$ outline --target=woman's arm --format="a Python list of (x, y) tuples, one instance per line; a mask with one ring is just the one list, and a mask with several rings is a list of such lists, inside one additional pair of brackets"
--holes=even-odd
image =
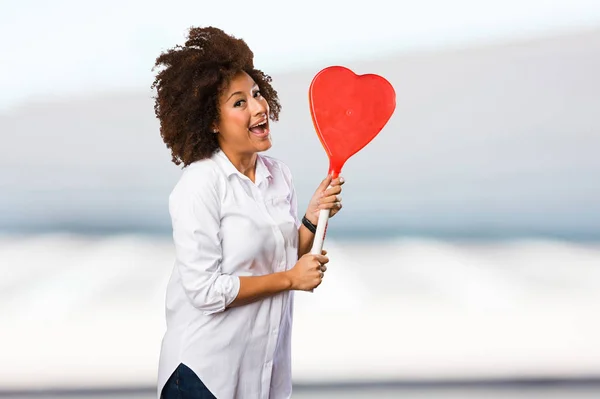
[(330, 260), (324, 255), (316, 255), (306, 254), (298, 261), (292, 269), (282, 272), (278, 272), (261, 276), (239, 276), (240, 287), (238, 294), (234, 301), (227, 307), (233, 307), (245, 305), (288, 290), (303, 290), (307, 291), (315, 288), (321, 283), (323, 275), (326, 269), (325, 264)]
[(314, 240), (315, 234), (310, 231), (307, 227), (301, 224), (298, 231), (299, 240), (298, 241), (298, 257), (300, 258), (304, 255), (310, 252)]
[(230, 307), (242, 306), (273, 295), (292, 289), (292, 282), (287, 272), (278, 272), (262, 276), (243, 276), (239, 277), (240, 283), (239, 293), (235, 299), (229, 306)]

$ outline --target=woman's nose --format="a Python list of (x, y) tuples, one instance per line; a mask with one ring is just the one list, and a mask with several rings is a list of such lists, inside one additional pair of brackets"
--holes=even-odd
[(254, 98), (252, 102), (253, 106), (252, 109), (252, 113), (253, 115), (257, 115), (266, 114), (267, 112), (267, 106), (266, 102), (262, 99), (258, 99)]

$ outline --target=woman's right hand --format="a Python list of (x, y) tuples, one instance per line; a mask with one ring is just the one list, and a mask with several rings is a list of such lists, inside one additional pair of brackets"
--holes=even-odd
[(294, 290), (311, 291), (320, 285), (322, 281), (324, 273), (327, 268), (325, 264), (329, 262), (329, 258), (325, 256), (326, 251), (322, 251), (322, 255), (314, 255), (309, 253), (302, 256), (294, 266), (293, 268), (287, 271), (289, 277), (291, 282), (291, 289)]

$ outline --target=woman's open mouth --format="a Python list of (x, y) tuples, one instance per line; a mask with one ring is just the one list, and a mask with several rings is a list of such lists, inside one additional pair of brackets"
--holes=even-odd
[(260, 138), (264, 138), (268, 136), (270, 131), (269, 128), (268, 124), (268, 120), (263, 120), (263, 121), (253, 125), (249, 127), (249, 131), (254, 135)]

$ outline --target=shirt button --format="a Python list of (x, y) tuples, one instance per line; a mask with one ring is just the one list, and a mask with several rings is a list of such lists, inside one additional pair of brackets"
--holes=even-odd
[(272, 331), (272, 335), (273, 333), (274, 335), (277, 333), (277, 329), (273, 329)]

